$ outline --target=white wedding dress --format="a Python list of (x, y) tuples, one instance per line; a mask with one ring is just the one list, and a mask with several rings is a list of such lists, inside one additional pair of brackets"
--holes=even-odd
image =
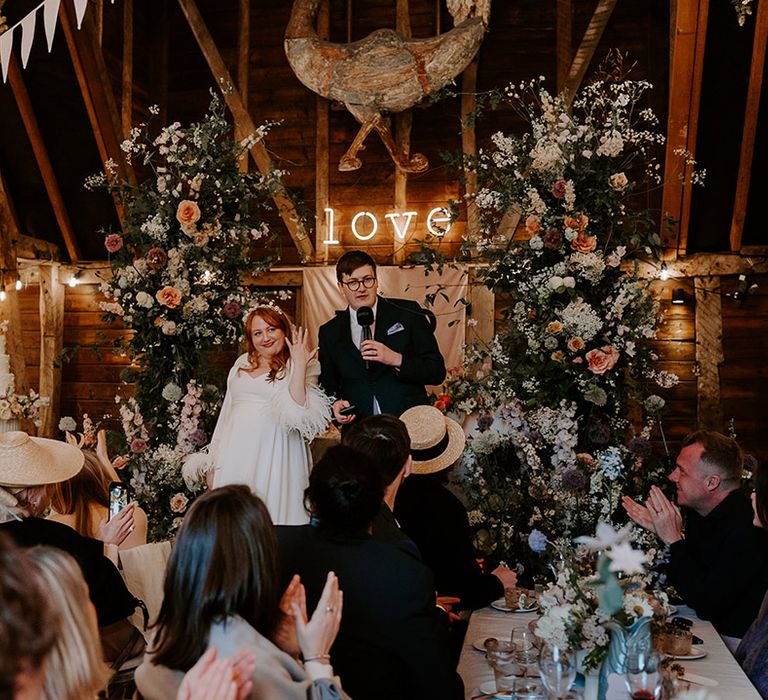
[(251, 367), (246, 354), (242, 354), (236, 361), (229, 373), (225, 398), (209, 448), (209, 459), (214, 471), (213, 488), (231, 484), (245, 484), (266, 503), (274, 524), (305, 524), (310, 519), (303, 505), (303, 494), (307, 485), (311, 460), (308, 442), (326, 428), (331, 416), (330, 401), (318, 386), (319, 362), (311, 360), (306, 372), (307, 401), (304, 407), (294, 401), (288, 390), (292, 369), (290, 359), (284, 377), (269, 383), (266, 374), (254, 377), (243, 370)]

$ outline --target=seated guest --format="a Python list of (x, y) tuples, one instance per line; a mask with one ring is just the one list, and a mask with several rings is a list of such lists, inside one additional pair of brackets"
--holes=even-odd
[(77, 564), (73, 558), (64, 552), (51, 547), (35, 547), (27, 551), (27, 567), (34, 577), (42, 582), (55, 612), (49, 620), (57, 638), (45, 668), (45, 680), (42, 700), (95, 700), (99, 691), (105, 689), (110, 673), (102, 658), (95, 611), (88, 597), (87, 587)]
[[(735, 648), (736, 640), (742, 637), (757, 615), (768, 585), (768, 534), (753, 525), (754, 514), (749, 499), (740, 489), (743, 466), (743, 452), (734, 440), (716, 432), (697, 431), (686, 438), (669, 479), (675, 484), (677, 505), (669, 501), (659, 487), (653, 486), (644, 506), (625, 496), (622, 502), (630, 518), (643, 527), (656, 533), (669, 548), (668, 578), (686, 603), (696, 610), (697, 615), (710, 621), (729, 647)], [(683, 511), (685, 515), (685, 526), (683, 530)]]
[(436, 587), (440, 596), (457, 596), (464, 608), (477, 609), (504, 595), (504, 588), (516, 585), (516, 574), (506, 567), (499, 567), (489, 574), (484, 573), (477, 562), (467, 512), (460, 500), (445, 487), (450, 470), (460, 457), (465, 447), (465, 435), (460, 425), (431, 406), (415, 406), (400, 416), (411, 438), (412, 474), (402, 485), (398, 492), (394, 512), (405, 533), (409, 535), (419, 548), (424, 562), (434, 573)]
[(308, 601), (317, 601), (328, 571), (335, 571), (344, 590), (345, 613), (337, 639), (331, 650), (332, 661), (343, 678), (345, 687), (355, 700), (401, 700), (431, 697), (446, 700), (458, 700), (464, 697), (462, 681), (452, 668), (445, 624), (439, 618), (431, 573), (415, 557), (388, 543), (374, 540), (371, 535), (371, 525), (381, 506), (384, 490), (381, 477), (362, 455), (342, 445), (329, 449), (310, 473), (306, 498), (315, 525), (277, 527), (283, 581), (298, 573), (305, 586)]
[[(735, 653), (737, 659), (755, 687), (763, 698), (768, 698), (768, 592), (764, 598), (757, 618), (750, 627), (741, 641)], [(768, 464), (764, 463), (756, 470), (754, 477), (755, 489), (752, 495), (752, 500), (754, 512), (754, 525), (764, 529), (768, 528)]]
[(384, 481), (384, 499), (373, 522), (372, 533), (374, 539), (394, 544), (409, 553), (420, 559), (420, 554), (414, 542), (401, 530), (393, 512), (397, 492), (404, 479), (411, 474), (410, 438), (404, 423), (394, 416), (386, 414), (380, 414), (367, 417), (349, 427), (342, 436), (342, 443), (364, 456), (368, 464), (374, 467)]
[(89, 589), (89, 595), (96, 609), (104, 655), (108, 661), (141, 653), (143, 646), (143, 639), (137, 629), (126, 620), (140, 603), (128, 590), (115, 565), (103, 554), (106, 546), (103, 542), (82, 536), (71, 528), (42, 518), (50, 502), (50, 486), (70, 478), (82, 468), (84, 457), (78, 448), (60, 441), (29, 436), (24, 432), (15, 431), (0, 434), (0, 501), (6, 504), (0, 511), (0, 532), (5, 532), (20, 546), (48, 545), (66, 551), (78, 562)]
[(121, 481), (111, 464), (104, 464), (101, 458), (91, 451), (83, 449), (84, 461), (83, 467), (74, 477), (53, 486), (49, 519), (68, 525), (84, 536), (102, 540), (106, 543), (116, 545), (122, 550), (146, 544), (147, 530), (147, 517), (144, 511), (133, 503), (129, 504), (116, 518), (109, 519), (109, 487), (111, 482)]
[(336, 636), (341, 617), (342, 597), (336, 577), (330, 572), (325, 576), (317, 607), (311, 619), (307, 622), (301, 587), (292, 581), (293, 613), (298, 647), (304, 658), (303, 665), (271, 641), (286, 633), (279, 605), (277, 550), (273, 526), (266, 505), (244, 485), (229, 485), (207, 492), (196, 500), (185, 517), (168, 564), (163, 601), (156, 626), (156, 635), (151, 649), (135, 675), (137, 688), (145, 700), (166, 700), (177, 696), (189, 697), (183, 687), (184, 675), (213, 647), (221, 658), (232, 657), (238, 682), (252, 684), (252, 697), (262, 700), (319, 700), (345, 697), (334, 678), (328, 651)]
[[(38, 700), (41, 696), (44, 679), (45, 664), (56, 639), (51, 621), (54, 616), (54, 610), (47, 592), (38, 578), (27, 570), (24, 553), (5, 535), (0, 534), (0, 700)], [(4, 507), (3, 495), (0, 490), (0, 514)]]

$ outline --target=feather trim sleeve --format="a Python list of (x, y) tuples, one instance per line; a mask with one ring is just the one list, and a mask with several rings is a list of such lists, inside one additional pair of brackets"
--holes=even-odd
[(305, 440), (310, 441), (318, 434), (325, 430), (331, 418), (331, 412), (330, 408), (332, 401), (322, 390), (318, 385), (320, 366), (318, 360), (312, 360), (307, 367), (305, 383), (307, 398), (305, 405), (297, 404), (290, 394), (289, 389), (291, 375), (294, 370), (293, 365), (289, 362), (285, 378), (279, 381), (275, 399), (274, 407), (280, 422), (285, 428), (297, 430)]

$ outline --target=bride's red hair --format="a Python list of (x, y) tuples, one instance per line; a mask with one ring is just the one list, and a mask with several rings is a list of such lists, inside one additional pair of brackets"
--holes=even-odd
[[(251, 334), (251, 326), (254, 318), (258, 316), (271, 326), (278, 328), (283, 331), (288, 340), (291, 336), (291, 325), (285, 313), (276, 310), (268, 306), (263, 306), (255, 309), (246, 317), (245, 331), (248, 358), (253, 368), (258, 365), (258, 352), (254, 346)], [(271, 382), (277, 379), (282, 379), (285, 375), (285, 368), (290, 355), (290, 350), (287, 342), (285, 342), (283, 349), (272, 358), (269, 363), (270, 368), (266, 379)]]

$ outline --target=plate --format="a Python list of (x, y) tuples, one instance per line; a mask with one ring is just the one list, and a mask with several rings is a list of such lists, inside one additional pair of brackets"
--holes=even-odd
[(494, 680), (490, 680), (480, 684), (479, 689), (482, 694), (496, 693), (494, 697), (498, 698), (501, 700), (511, 700), (513, 697), (513, 691), (500, 691), (496, 692), (496, 684)]
[(507, 607), (505, 598), (501, 598), (496, 600), (491, 603), (491, 606), (496, 609), (504, 612), (521, 613), (528, 613), (537, 611), (539, 607), (537, 603), (536, 603), (531, 607), (523, 609), (515, 608), (511, 608)]
[(484, 644), (487, 639), (492, 638), (492, 636), (484, 636), (478, 638), (474, 640), (472, 644), (473, 648), (479, 651), (484, 652), (486, 651)]
[(703, 658), (707, 656), (707, 652), (701, 645), (697, 645), (692, 649), (692, 653), (689, 655), (670, 655), (671, 658), (677, 660), (697, 660)]

